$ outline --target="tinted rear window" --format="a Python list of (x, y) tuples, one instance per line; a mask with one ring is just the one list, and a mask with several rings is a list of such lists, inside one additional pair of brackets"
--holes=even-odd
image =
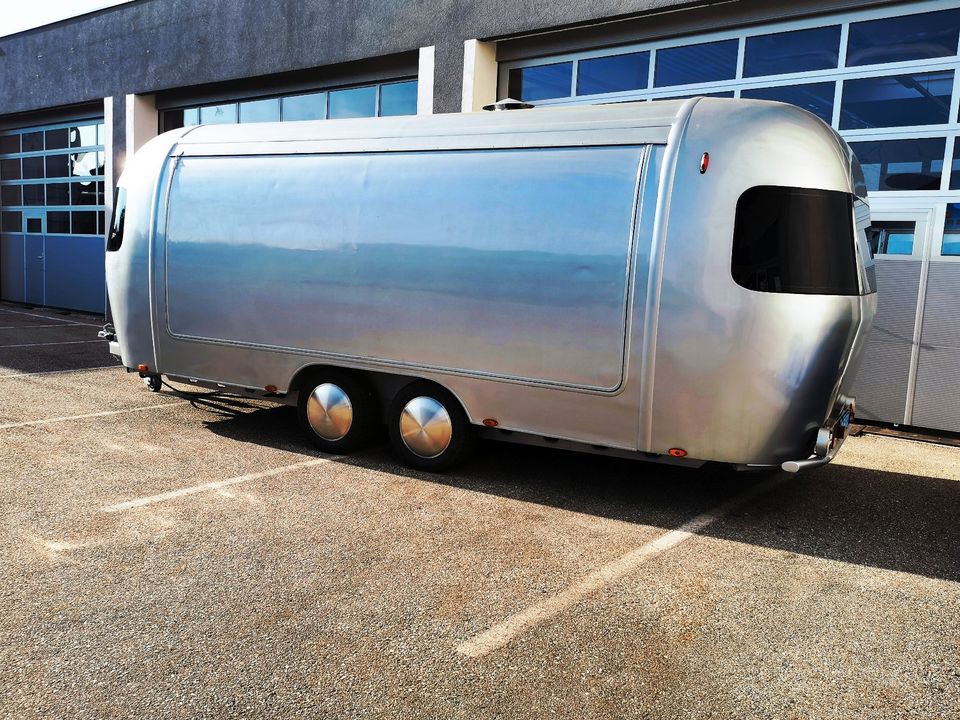
[(736, 282), (747, 289), (765, 292), (812, 294), (855, 295), (860, 294), (856, 258), (851, 196), (843, 192), (774, 186), (758, 186), (748, 190), (738, 199), (734, 235), (732, 273)]
[(114, 194), (114, 201), (112, 222), (108, 234), (106, 247), (107, 251), (114, 251), (119, 250), (123, 240), (124, 225), (125, 217), (126, 193), (125, 188), (117, 187)]

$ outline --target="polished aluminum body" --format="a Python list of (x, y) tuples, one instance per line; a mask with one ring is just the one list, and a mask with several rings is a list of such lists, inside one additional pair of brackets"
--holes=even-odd
[[(301, 369), (320, 364), (437, 381), (457, 396), (473, 424), (492, 417), (500, 429), (609, 448), (661, 454), (679, 446), (693, 459), (768, 465), (811, 455), (817, 430), (836, 416), (874, 312), (875, 296), (792, 295), (754, 292), (735, 284), (730, 272), (734, 211), (739, 195), (755, 185), (786, 185), (856, 193), (848, 147), (825, 125), (800, 109), (774, 103), (696, 99), (687, 101), (410, 118), (204, 127), (162, 135), (139, 152), (120, 181), (129, 190), (124, 244), (107, 258), (108, 284), (121, 357), (128, 368), (144, 363), (157, 372), (254, 391), (272, 384), (285, 393)], [(710, 152), (709, 171), (698, 172), (702, 153)]]

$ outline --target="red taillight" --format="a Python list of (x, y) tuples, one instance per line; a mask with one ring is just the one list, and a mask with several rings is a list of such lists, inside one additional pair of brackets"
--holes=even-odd
[(700, 174), (704, 174), (707, 170), (709, 165), (710, 157), (708, 152), (704, 152), (702, 156), (700, 161), (699, 170)]
[(687, 451), (681, 448), (670, 448), (668, 451), (669, 455), (676, 457), (684, 457), (687, 455)]

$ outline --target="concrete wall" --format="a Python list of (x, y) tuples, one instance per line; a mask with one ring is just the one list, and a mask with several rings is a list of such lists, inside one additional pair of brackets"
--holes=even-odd
[(415, 3), (404, 0), (274, 0), (142, 0), (0, 39), (0, 115), (122, 96), (328, 65), (436, 46), (435, 111), (460, 111), (464, 40), (520, 34), (544, 28), (581, 24), (597, 20), (692, 5), (709, 5), (715, 0), (593, 0), (589, 2), (543, 2), (539, 0), (437, 0)]

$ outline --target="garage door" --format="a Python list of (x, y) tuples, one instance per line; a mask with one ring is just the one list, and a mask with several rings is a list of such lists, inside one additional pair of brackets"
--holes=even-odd
[(104, 163), (102, 118), (92, 118), (68, 123), (3, 131), (0, 135), (0, 298), (13, 302), (103, 313), (105, 309), (104, 254)]

